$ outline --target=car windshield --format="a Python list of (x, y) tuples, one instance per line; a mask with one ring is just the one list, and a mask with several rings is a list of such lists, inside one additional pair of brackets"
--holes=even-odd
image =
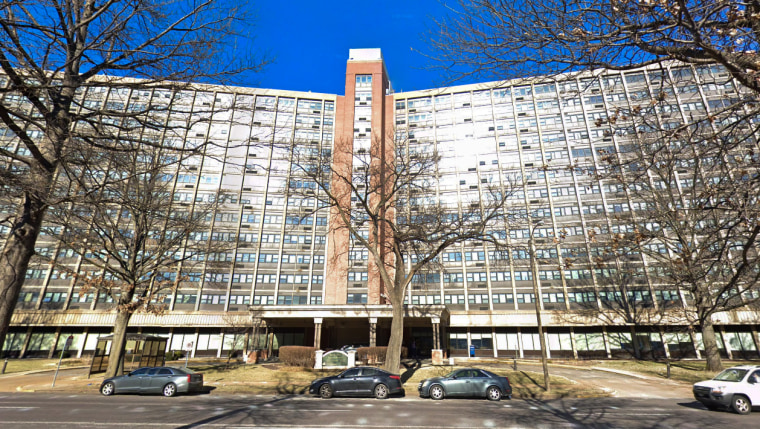
[(724, 381), (737, 382), (741, 381), (745, 376), (749, 370), (732, 368), (723, 371), (716, 376), (714, 380)]
[(454, 376), (459, 376), (463, 375), (458, 373), (462, 370), (456, 370), (450, 373), (445, 376), (446, 378), (450, 378)]

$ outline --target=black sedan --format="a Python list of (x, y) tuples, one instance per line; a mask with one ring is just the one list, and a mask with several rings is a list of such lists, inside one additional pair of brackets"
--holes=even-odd
[(443, 377), (436, 377), (422, 380), (417, 388), (421, 397), (425, 398), (429, 397), (435, 400), (439, 400), (445, 397), (485, 397), (496, 402), (503, 397), (511, 399), (512, 389), (507, 377), (497, 375), (486, 370), (474, 368), (467, 368), (454, 371)]
[(379, 399), (384, 399), (391, 395), (404, 393), (399, 376), (374, 367), (354, 367), (346, 370), (338, 375), (316, 379), (311, 384), (309, 390), (309, 394), (317, 394), (321, 397), (326, 399), (335, 396), (373, 396)]
[(108, 396), (118, 393), (160, 393), (166, 396), (173, 396), (179, 393), (200, 392), (203, 388), (203, 374), (195, 372), (186, 368), (164, 367), (143, 367), (124, 375), (105, 379), (100, 386), (100, 391), (103, 395)]

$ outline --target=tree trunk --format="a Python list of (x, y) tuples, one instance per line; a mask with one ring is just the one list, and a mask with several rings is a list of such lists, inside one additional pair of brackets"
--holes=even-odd
[(633, 351), (635, 359), (640, 360), (641, 358), (641, 348), (638, 337), (638, 333), (634, 326), (632, 330), (632, 343)]
[(704, 353), (706, 361), (706, 370), (711, 371), (719, 371), (723, 369), (721, 358), (713, 325), (709, 315), (707, 316), (701, 325), (702, 339), (705, 349)]
[(132, 313), (124, 311), (118, 311), (114, 325), (114, 332), (109, 357), (107, 371), (105, 377), (114, 377), (123, 373), (123, 360), (125, 352), (127, 329)]
[(35, 243), (39, 234), (45, 211), (47, 207), (42, 200), (28, 195), (24, 200), (24, 204), (20, 207), (5, 245), (0, 256), (0, 352), (2, 350), (19, 295), (21, 289), (24, 283), (26, 273), (30, 260), (34, 253)]
[(392, 305), (392, 315), (391, 330), (385, 360), (384, 369), (395, 374), (399, 373), (401, 350), (403, 341), (404, 325), (404, 311), (403, 298), (395, 301)]

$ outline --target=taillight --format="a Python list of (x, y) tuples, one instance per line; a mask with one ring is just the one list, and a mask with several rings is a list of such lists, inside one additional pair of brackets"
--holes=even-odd
[(400, 382), (400, 376), (396, 375), (390, 375), (389, 378), (399, 380)]
[(509, 378), (505, 376), (506, 377), (504, 377), (508, 385), (509, 383), (510, 385)]
[(187, 376), (187, 382), (190, 383), (192, 382), (192, 377), (189, 373)]

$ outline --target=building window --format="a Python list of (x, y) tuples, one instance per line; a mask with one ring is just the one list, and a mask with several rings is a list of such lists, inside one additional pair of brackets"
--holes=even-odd
[(370, 87), (371, 89), (372, 81), (372, 75), (356, 75), (356, 88), (365, 88)]
[(358, 294), (348, 294), (347, 297), (347, 304), (366, 304), (367, 302), (367, 294), (360, 294), (356, 293)]

